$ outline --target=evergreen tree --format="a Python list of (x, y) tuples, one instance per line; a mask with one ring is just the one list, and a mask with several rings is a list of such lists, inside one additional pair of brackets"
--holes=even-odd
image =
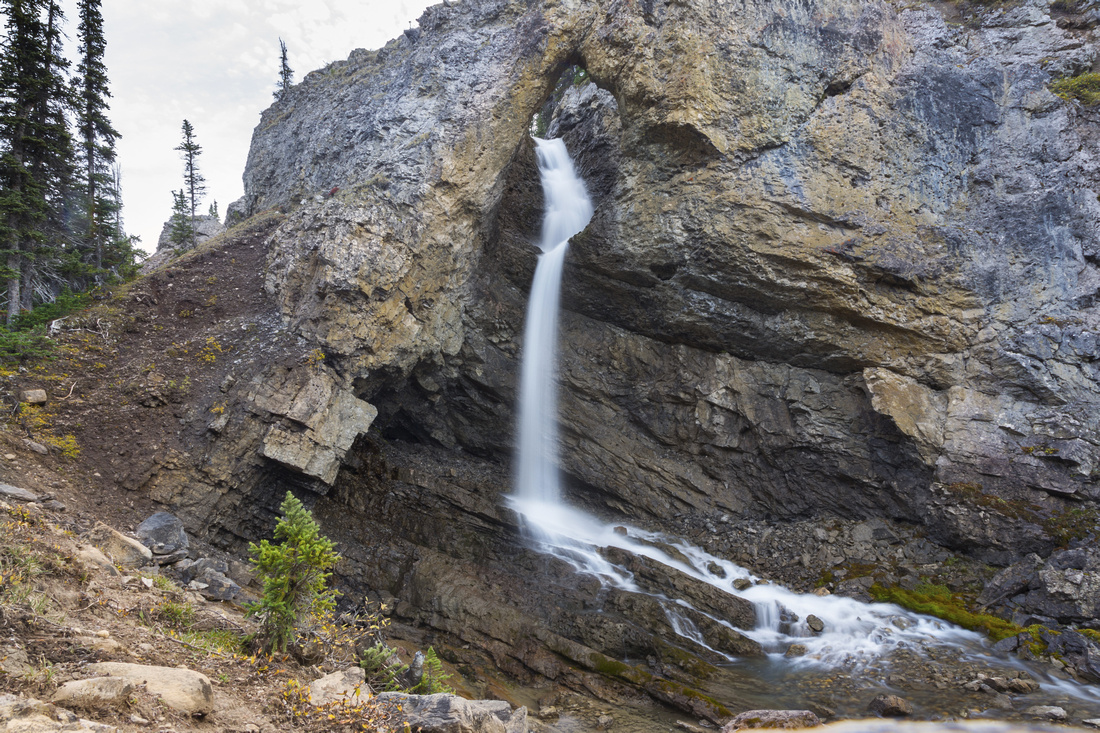
[(191, 235), (191, 247), (197, 245), (195, 230), (195, 217), (197, 208), (205, 191), (205, 179), (198, 170), (197, 159), (203, 150), (195, 140), (194, 129), (190, 122), (185, 119), (182, 124), (183, 141), (174, 149), (179, 151), (184, 162), (184, 191), (187, 196), (187, 202), (189, 206)]
[(195, 234), (193, 218), (185, 191), (181, 189), (177, 192), (173, 191), (173, 211), (170, 221), (169, 240), (176, 248), (183, 248), (194, 242)]
[(78, 0), (79, 15), (80, 59), (75, 87), (77, 126), (81, 140), (84, 226), (81, 238), (84, 257), (98, 270), (103, 269), (109, 256), (105, 251), (123, 239), (117, 216), (120, 208), (118, 181), (114, 177), (115, 143), (119, 136), (107, 117), (109, 93), (107, 71), (103, 59), (106, 45), (100, 8), (101, 0)]
[(250, 557), (264, 588), (261, 600), (247, 606), (248, 615), (259, 616), (266, 649), (283, 650), (296, 636), (295, 627), (306, 613), (333, 609), (336, 591), (326, 587), (331, 571), (340, 559), (333, 542), (320, 534), (320, 528), (312, 515), (292, 493), (288, 491), (280, 508), (282, 515), (274, 531), (275, 539), (281, 544), (273, 544), (267, 540), (249, 544)]
[(0, 270), (6, 287), (8, 323), (24, 308), (30, 308), (37, 290), (52, 298), (51, 289), (60, 289), (62, 283), (56, 269), (70, 243), (66, 230), (67, 204), (71, 184), (73, 151), (65, 111), (70, 102), (65, 76), (68, 63), (62, 55), (61, 44), (63, 14), (56, 0), (0, 0), (0, 9), (6, 16), (6, 41), (0, 60), (0, 229), (0, 252), (5, 264)]
[(283, 40), (279, 37), (280, 53), (280, 66), (279, 79), (276, 85), (276, 90), (273, 94), (276, 101), (281, 100), (293, 84), (293, 70), (289, 67), (288, 60), (288, 53), (287, 48)]

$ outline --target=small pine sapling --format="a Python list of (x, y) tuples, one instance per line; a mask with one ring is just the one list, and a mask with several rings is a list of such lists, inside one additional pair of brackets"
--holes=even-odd
[(285, 650), (288, 643), (294, 639), (299, 622), (305, 615), (329, 612), (335, 607), (336, 590), (325, 588), (332, 569), (341, 558), (335, 551), (334, 543), (320, 534), (319, 526), (312, 515), (289, 490), (280, 507), (282, 515), (274, 531), (276, 545), (266, 540), (249, 545), (250, 557), (264, 588), (261, 600), (248, 606), (247, 613), (260, 619), (262, 636), (266, 650)]

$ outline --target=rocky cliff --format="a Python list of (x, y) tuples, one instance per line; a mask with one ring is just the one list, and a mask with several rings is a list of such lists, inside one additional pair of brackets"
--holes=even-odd
[(882, 515), (925, 523), (946, 540), (1016, 553), (1043, 545), (1037, 531), (983, 532), (948, 510), (956, 485), (1057, 510), (1060, 499), (1095, 500), (1098, 438), (1095, 309), (1097, 273), (1096, 124), (1092, 113), (1049, 92), (1050, 80), (1092, 68), (1095, 9), (1086, 3), (910, 4), (822, 1), (811, 3), (458, 3), (427, 10), (416, 32), (312, 74), (261, 120), (245, 174), (247, 210), (289, 206), (292, 214), (273, 236), (266, 283), (291, 329), (326, 351), (349, 386), (381, 410), (382, 432), (506, 462), (510, 446), (515, 366), (541, 201), (527, 132), (565, 66), (581, 64), (594, 83), (567, 98), (556, 125), (578, 157), (597, 203), (597, 216), (575, 243), (568, 269), (563, 353), (565, 469), (582, 499), (655, 522), (684, 510), (761, 516)]
[[(1098, 138), (1097, 113), (1049, 92), (1051, 80), (1092, 69), (1097, 60), (1095, 1), (901, 2), (830, 0), (725, 3), (708, 1), (466, 0), (432, 7), (398, 40), (314, 72), (262, 115), (245, 172), (246, 197), (232, 209), (254, 218), (248, 237), (197, 255), (149, 283), (161, 315), (188, 304), (168, 291), (172, 276), (200, 278), (218, 257), (258, 263), (239, 283), (248, 303), (210, 326), (240, 344), (204, 381), (204, 391), (163, 421), (166, 438), (121, 468), (118, 480), (179, 513), (194, 531), (227, 546), (265, 533), (281, 486), (295, 485), (316, 495), (315, 509), (346, 548), (345, 586), (396, 598), (402, 617), (460, 638), (513, 677), (553, 679), (592, 689), (613, 658), (653, 656), (690, 682), (700, 670), (660, 641), (663, 613), (630, 594), (607, 594), (576, 574), (525, 549), (501, 496), (508, 492), (517, 360), (542, 204), (529, 130), (540, 110), (576, 157), (597, 206), (591, 225), (576, 238), (567, 263), (561, 357), (563, 466), (571, 499), (599, 513), (662, 529), (706, 528), (711, 548), (736, 555), (721, 521), (883, 518), (915, 526), (938, 543), (1002, 565), (1062, 543), (1049, 530), (1072, 509), (1094, 511), (1100, 454)], [(690, 710), (692, 698), (636, 671), (619, 670), (618, 681)], [(562, 73), (583, 66), (585, 82), (562, 93)], [(797, 546), (812, 573), (813, 549)]]

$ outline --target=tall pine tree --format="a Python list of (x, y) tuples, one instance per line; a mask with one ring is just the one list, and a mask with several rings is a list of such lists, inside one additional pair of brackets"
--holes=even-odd
[(49, 298), (48, 286), (61, 284), (55, 266), (67, 243), (65, 235), (66, 202), (71, 182), (72, 146), (65, 113), (69, 100), (65, 76), (68, 64), (61, 51), (63, 13), (55, 0), (0, 0), (0, 9), (6, 16), (7, 42), (0, 59), (0, 247), (8, 323), (24, 308), (31, 307), (37, 289)]
[(106, 67), (103, 60), (106, 46), (100, 0), (78, 0), (80, 55), (74, 93), (76, 100), (77, 126), (81, 142), (83, 198), (82, 204), (83, 226), (80, 239), (83, 259), (99, 271), (117, 264), (110, 250), (123, 238), (115, 226), (120, 205), (113, 167), (116, 156), (115, 143), (119, 136), (107, 117), (110, 94)]
[(194, 129), (190, 122), (185, 119), (182, 124), (183, 141), (174, 149), (179, 151), (184, 162), (184, 191), (186, 195), (190, 213), (191, 239), (192, 248), (197, 244), (195, 230), (195, 217), (197, 208), (205, 192), (205, 179), (198, 170), (197, 158), (202, 153), (202, 147), (195, 141)]

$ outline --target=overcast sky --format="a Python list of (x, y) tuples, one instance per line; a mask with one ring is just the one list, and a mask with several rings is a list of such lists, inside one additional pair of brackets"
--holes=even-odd
[[(279, 66), (279, 36), (286, 42), (296, 83), (310, 71), (347, 57), (354, 48), (378, 48), (410, 26), (430, 3), (425, 0), (103, 0), (107, 44), (106, 58), (112, 95), (110, 118), (122, 136), (117, 146), (122, 172), (125, 227), (128, 233), (141, 235), (143, 248), (154, 251), (162, 224), (171, 215), (172, 191), (182, 187), (182, 163), (174, 149), (180, 142), (182, 120), (189, 119), (204, 150), (198, 162), (209, 189), (201, 211), (216, 199), (223, 218), (226, 206), (244, 193), (241, 180), (251, 136), (261, 111), (270, 105)], [(74, 0), (63, 0), (67, 15), (68, 55), (76, 55), (78, 17)]]

